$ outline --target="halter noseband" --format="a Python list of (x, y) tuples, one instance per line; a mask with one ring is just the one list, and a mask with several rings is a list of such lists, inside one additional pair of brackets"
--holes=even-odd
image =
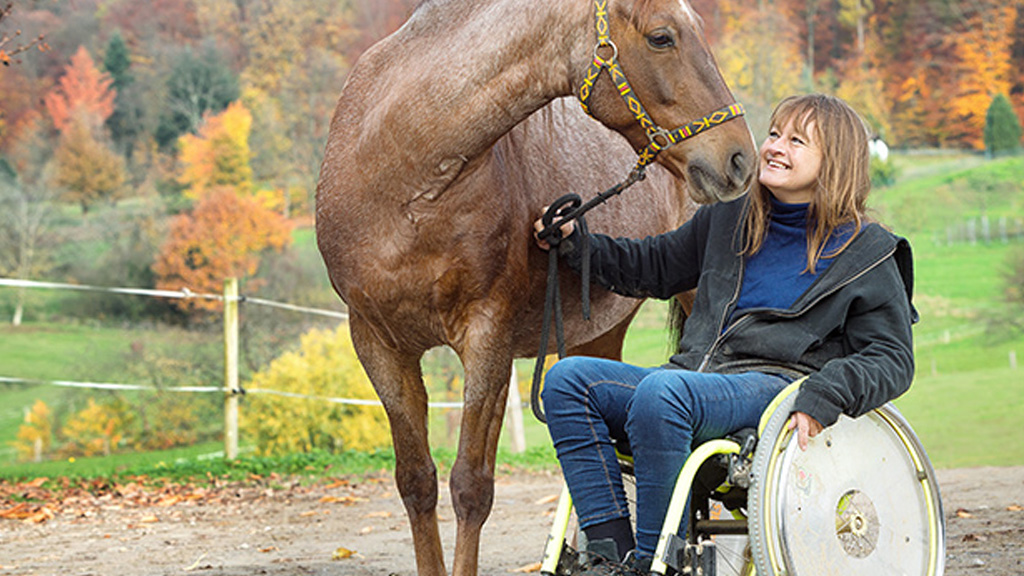
[[(608, 0), (594, 0), (597, 43), (594, 49), (594, 57), (579, 88), (579, 99), (585, 112), (590, 116), (589, 103), (593, 86), (602, 71), (607, 70), (612, 81), (617, 88), (621, 97), (649, 138), (649, 144), (638, 152), (638, 160), (633, 172), (643, 171), (656, 157), (662, 151), (680, 142), (745, 113), (744, 107), (739, 103), (732, 104), (701, 118), (669, 131), (657, 125), (650, 116), (633, 90), (618, 61), (618, 48), (610, 38), (607, 8)], [(598, 52), (605, 47), (610, 48), (612, 52), (610, 59), (603, 59)]]

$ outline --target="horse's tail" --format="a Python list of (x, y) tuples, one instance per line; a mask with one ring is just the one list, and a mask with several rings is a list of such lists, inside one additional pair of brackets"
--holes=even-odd
[(668, 347), (672, 354), (677, 354), (680, 350), (680, 343), (684, 330), (686, 320), (692, 311), (695, 295), (695, 291), (691, 291), (679, 294), (670, 300), (667, 321), (669, 336)]

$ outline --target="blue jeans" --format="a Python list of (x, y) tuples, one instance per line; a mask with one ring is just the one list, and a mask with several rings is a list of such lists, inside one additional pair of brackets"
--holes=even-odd
[(653, 556), (676, 479), (693, 446), (757, 424), (766, 406), (790, 381), (783, 377), (756, 372), (737, 374), (699, 373), (681, 369), (645, 368), (610, 360), (584, 357), (568, 357), (555, 364), (546, 375), (542, 397), (551, 436), (582, 528), (629, 516), (622, 480), (612, 440), (627, 441), (633, 453), (637, 495), (636, 510), (637, 553), (642, 556)]

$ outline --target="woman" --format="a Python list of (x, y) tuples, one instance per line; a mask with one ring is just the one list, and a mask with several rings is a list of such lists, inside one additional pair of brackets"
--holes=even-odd
[[(844, 413), (855, 418), (906, 392), (914, 374), (911, 324), (917, 319), (911, 303), (912, 262), (909, 244), (867, 219), (864, 205), (870, 189), (868, 132), (862, 119), (841, 99), (819, 94), (786, 98), (772, 113), (770, 131), (759, 151), (759, 181), (743, 199), (700, 208), (692, 219), (672, 232), (639, 240), (591, 235), (591, 269), (596, 282), (621, 295), (666, 299), (696, 287), (696, 299), (677, 353), (665, 367), (645, 368), (603, 359), (576, 357), (560, 360), (546, 375), (543, 396), (549, 430), (591, 551), (612, 561), (594, 566), (590, 572), (607, 574), (645, 572), (655, 549), (674, 482), (693, 445), (755, 425), (772, 398), (798, 376), (809, 375), (800, 390), (790, 423), (801, 448)], [(627, 441), (634, 458), (637, 493), (636, 535), (632, 530), (612, 441)], [(581, 268), (578, 232), (563, 224), (561, 249), (574, 269)]]

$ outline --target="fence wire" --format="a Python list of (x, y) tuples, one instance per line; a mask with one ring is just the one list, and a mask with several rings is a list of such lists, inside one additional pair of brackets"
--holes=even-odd
[[(165, 387), (137, 384), (107, 383), (30, 379), (7, 376), (0, 376), (0, 383), (36, 385), (113, 390), (158, 391), (187, 393), (209, 393), (213, 392), (273, 395), (283, 397), (323, 401), (337, 404), (367, 406), (383, 406), (379, 400), (328, 397), (265, 389), (248, 389), (236, 391), (217, 386), (197, 386)], [(190, 298), (221, 301), (225, 300), (224, 295), (192, 292), (187, 287), (177, 291), (118, 287), (107, 287), (5, 278), (0, 278), (0, 286), (19, 288), (86, 291), (161, 298), (184, 299)], [(301, 306), (243, 295), (236, 299), (241, 304), (250, 304), (345, 320), (349, 319), (348, 313)], [(458, 409), (463, 408), (463, 402), (429, 402), (429, 408)]]

